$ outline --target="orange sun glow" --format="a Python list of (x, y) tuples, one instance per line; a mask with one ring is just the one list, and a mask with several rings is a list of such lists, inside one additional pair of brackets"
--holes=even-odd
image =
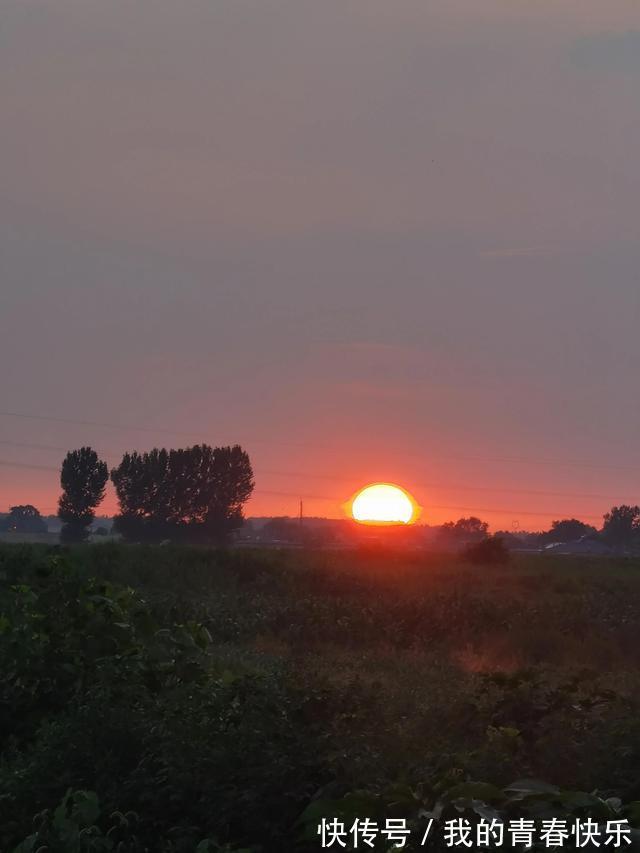
[(367, 524), (409, 524), (416, 520), (418, 512), (418, 506), (411, 496), (401, 487), (388, 483), (375, 483), (364, 488), (357, 493), (351, 503), (351, 514), (357, 522)]

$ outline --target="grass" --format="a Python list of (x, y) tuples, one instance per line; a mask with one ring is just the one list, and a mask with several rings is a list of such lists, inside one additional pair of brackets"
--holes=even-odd
[[(137, 838), (159, 850), (191, 850), (206, 837), (212, 850), (240, 844), (251, 850), (316, 849), (299, 836), (295, 821), (309, 804), (325, 796), (365, 790), (378, 797), (391, 785), (441, 787), (443, 778), (482, 780), (504, 787), (518, 777), (537, 777), (564, 789), (599, 792), (632, 803), (640, 798), (640, 648), (636, 640), (640, 614), (640, 563), (631, 559), (518, 556), (508, 566), (469, 566), (448, 555), (421, 555), (379, 550), (355, 552), (220, 551), (191, 548), (122, 546), (111, 543), (67, 550), (34, 546), (0, 547), (1, 609), (10, 624), (0, 636), (5, 672), (11, 673), (1, 701), (25, 709), (4, 740), (0, 796), (12, 817), (3, 843), (9, 848), (28, 833), (32, 813), (56, 804), (68, 788), (95, 791), (106, 809), (132, 809), (140, 818)], [(36, 635), (39, 655), (52, 655), (47, 677), (27, 653)], [(118, 605), (97, 603), (89, 577), (113, 585), (99, 596)], [(15, 605), (17, 583), (30, 589), (28, 604)], [(140, 612), (155, 625), (143, 636)], [(118, 599), (121, 588), (131, 588), (130, 599)]]

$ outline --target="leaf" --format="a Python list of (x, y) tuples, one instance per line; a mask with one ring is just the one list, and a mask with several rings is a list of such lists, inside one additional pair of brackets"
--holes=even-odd
[(443, 796), (449, 800), (464, 798), (469, 799), (480, 800), (488, 803), (503, 801), (505, 797), (503, 791), (496, 786), (488, 783), (480, 782), (465, 782), (457, 785), (447, 791)]
[(378, 799), (375, 795), (364, 792), (354, 792), (347, 795), (340, 800), (319, 799), (311, 802), (302, 813), (296, 822), (297, 825), (312, 826), (315, 833), (315, 828), (322, 818), (335, 818), (349, 819), (373, 817), (376, 813), (378, 804)]
[(97, 794), (92, 791), (78, 791), (73, 795), (74, 807), (73, 812), (79, 821), (80, 825), (86, 827), (93, 826), (100, 815), (100, 809)]
[(561, 792), (558, 788), (543, 781), (535, 779), (525, 779), (516, 780), (505, 789), (505, 793), (512, 794), (520, 794), (524, 795), (533, 794), (557, 794)]
[(633, 801), (624, 808), (623, 812), (629, 821), (634, 827), (640, 825), (640, 801)]
[(219, 850), (219, 846), (216, 842), (211, 839), (204, 839), (198, 843), (196, 848), (195, 853), (215, 853), (215, 851)]
[(489, 822), (494, 820), (499, 822), (501, 818), (500, 812), (480, 801), (474, 800), (472, 803), (472, 808), (473, 812), (483, 819)]
[(37, 834), (33, 834), (22, 841), (18, 846), (13, 849), (13, 853), (32, 853), (35, 849), (35, 845), (38, 840), (37, 838)]
[(558, 798), (559, 802), (571, 811), (576, 810), (588, 810), (599, 813), (607, 817), (611, 816), (611, 807), (604, 801), (595, 795), (577, 791), (562, 791)]

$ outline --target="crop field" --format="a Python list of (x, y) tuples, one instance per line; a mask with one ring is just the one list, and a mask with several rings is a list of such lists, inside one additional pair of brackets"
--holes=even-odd
[[(70, 548), (0, 545), (0, 738), (0, 851), (162, 851), (312, 851), (321, 849), (317, 828), (322, 817), (403, 817), (418, 831), (428, 814), (478, 814), (622, 818), (640, 827), (640, 562), (630, 559), (516, 556), (505, 566), (471, 566), (446, 555), (418, 555), (376, 549), (348, 552), (217, 550), (203, 548), (126, 546), (111, 544)], [(374, 849), (391, 850), (394, 846), (380, 837)], [(417, 841), (408, 840), (404, 850), (422, 849)]]

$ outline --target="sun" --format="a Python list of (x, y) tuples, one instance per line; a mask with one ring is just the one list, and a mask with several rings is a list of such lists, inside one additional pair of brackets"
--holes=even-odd
[(410, 524), (416, 519), (419, 509), (416, 503), (407, 491), (396, 485), (388, 483), (376, 483), (367, 486), (359, 491), (351, 501), (351, 514), (355, 521), (365, 524)]

